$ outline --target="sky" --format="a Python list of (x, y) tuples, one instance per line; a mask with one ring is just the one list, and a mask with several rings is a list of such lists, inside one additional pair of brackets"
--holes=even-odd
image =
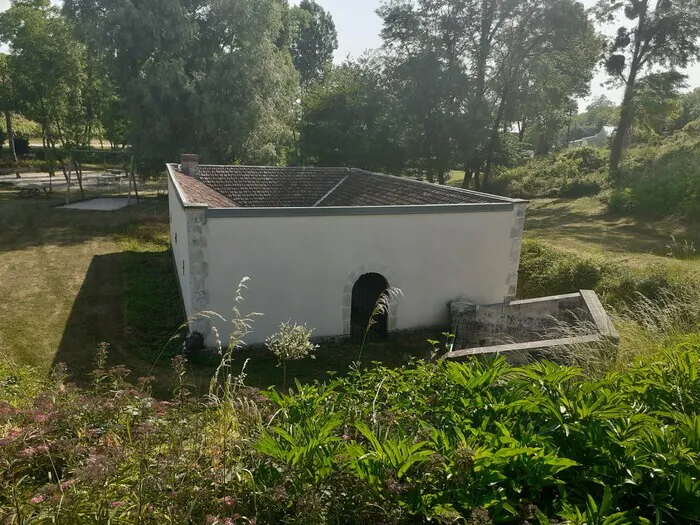
[[(381, 28), (381, 21), (374, 11), (380, 6), (380, 0), (317, 0), (317, 2), (330, 12), (335, 22), (338, 33), (339, 47), (335, 55), (335, 61), (339, 63), (345, 60), (349, 56), (356, 57), (362, 54), (364, 50), (378, 47), (382, 44), (379, 35)], [(622, 98), (622, 92), (620, 88), (615, 90), (601, 85), (605, 80), (607, 75), (599, 71), (593, 79), (591, 87), (591, 95), (579, 103), (579, 110), (583, 111), (590, 100), (595, 97), (603, 94), (618, 104)], [(700, 63), (696, 63), (684, 72), (689, 76), (687, 81), (689, 89), (700, 87)], [(9, 7), (10, 0), (0, 0), (0, 11)], [(586, 7), (592, 7), (596, 0), (582, 0)]]

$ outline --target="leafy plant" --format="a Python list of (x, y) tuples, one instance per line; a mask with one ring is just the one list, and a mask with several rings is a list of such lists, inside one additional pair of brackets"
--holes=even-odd
[(281, 324), (279, 332), (267, 338), (266, 343), (267, 347), (278, 359), (278, 367), (282, 367), (283, 371), (283, 387), (286, 391), (287, 385), (287, 362), (290, 360), (299, 360), (308, 357), (315, 359), (313, 353), (319, 346), (312, 343), (310, 339), (313, 331), (308, 329), (305, 325), (299, 325), (290, 321)]

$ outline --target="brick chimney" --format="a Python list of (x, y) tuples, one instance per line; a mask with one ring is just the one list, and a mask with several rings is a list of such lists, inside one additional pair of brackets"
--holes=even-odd
[(199, 160), (197, 154), (181, 154), (181, 171), (185, 174), (197, 179), (200, 179)]

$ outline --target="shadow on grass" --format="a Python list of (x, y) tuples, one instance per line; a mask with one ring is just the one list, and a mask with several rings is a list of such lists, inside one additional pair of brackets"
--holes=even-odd
[(110, 236), (123, 230), (126, 225), (143, 218), (167, 217), (167, 200), (151, 198), (143, 198), (140, 204), (119, 210), (108, 212), (61, 209), (59, 206), (64, 203), (64, 195), (56, 193), (48, 196), (41, 195), (33, 198), (20, 198), (16, 190), (2, 187), (0, 191), (0, 252), (15, 251), (49, 244), (54, 245), (72, 245), (79, 244), (91, 239)]
[(82, 285), (70, 312), (53, 365), (65, 363), (73, 380), (80, 385), (89, 382), (98, 343), (105, 342), (110, 343), (109, 366), (124, 365), (132, 371), (131, 380), (152, 374), (158, 378), (159, 394), (167, 395), (172, 383), (168, 366), (171, 356), (179, 351), (179, 339), (168, 342), (177, 332), (184, 318), (170, 251), (148, 252), (127, 251), (93, 257)]
[[(320, 344), (315, 353), (315, 359), (308, 358), (296, 361), (289, 361), (287, 365), (287, 388), (293, 387), (296, 379), (303, 384), (326, 381), (333, 378), (347, 375), (358, 358), (361, 344), (347, 342), (329, 342)], [(419, 331), (408, 333), (393, 334), (381, 341), (369, 343), (365, 346), (361, 362), (361, 368), (372, 367), (375, 362), (391, 368), (397, 368), (407, 364), (412, 358), (427, 359), (430, 355), (430, 346), (427, 339), (439, 339), (440, 329), (433, 331)], [(272, 387), (283, 389), (283, 374), (276, 357), (264, 347), (239, 349), (234, 355), (234, 373), (239, 374), (245, 365), (245, 385), (265, 389)], [(210, 370), (216, 367), (217, 358), (203, 356), (193, 361), (194, 366), (206, 365)]]
[[(89, 383), (98, 344), (102, 342), (110, 343), (108, 366), (124, 365), (132, 371), (127, 380), (134, 382), (140, 377), (154, 375), (153, 392), (157, 398), (169, 398), (176, 384), (169, 362), (181, 349), (178, 330), (184, 319), (176, 276), (170, 250), (156, 251), (127, 251), (93, 257), (83, 283), (72, 307), (53, 365), (65, 363), (73, 381), (83, 386)], [(289, 362), (287, 374), (288, 387), (293, 385), (295, 379), (303, 383), (328, 380), (334, 376), (347, 374), (359, 355), (360, 345), (352, 343), (323, 343), (316, 353), (316, 358)], [(366, 368), (376, 361), (390, 367), (401, 367), (413, 357), (424, 358), (429, 356), (428, 339), (439, 339), (439, 330), (406, 334), (395, 334), (380, 342), (366, 344), (361, 365)], [(275, 357), (263, 348), (247, 348), (234, 353), (234, 372), (241, 373), (245, 362), (246, 384), (257, 388), (282, 387), (283, 377)], [(218, 356), (205, 354), (191, 359), (188, 379), (196, 393), (205, 394), (218, 362)]]
[(570, 201), (560, 199), (544, 203), (538, 203), (528, 209), (526, 231), (536, 235), (545, 234), (550, 239), (571, 240), (596, 245), (615, 252), (650, 253), (657, 255), (665, 255), (664, 251), (669, 243), (673, 231), (676, 226), (671, 222), (637, 219), (616, 215), (603, 210), (579, 209)]

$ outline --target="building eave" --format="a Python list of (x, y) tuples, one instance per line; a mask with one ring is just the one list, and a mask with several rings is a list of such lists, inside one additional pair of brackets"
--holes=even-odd
[(206, 217), (215, 218), (238, 217), (301, 217), (324, 216), (398, 215), (457, 213), (494, 212), (512, 211), (516, 204), (525, 204), (525, 200), (514, 199), (509, 202), (497, 203), (481, 203), (393, 206), (354, 206), (332, 207), (289, 207), (267, 208), (208, 208)]

